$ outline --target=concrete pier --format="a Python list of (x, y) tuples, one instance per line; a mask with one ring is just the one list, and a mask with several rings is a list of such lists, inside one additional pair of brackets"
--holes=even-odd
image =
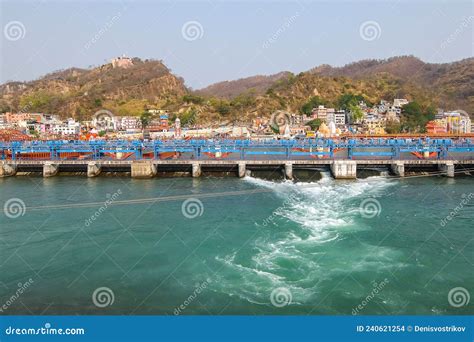
[(405, 175), (405, 166), (403, 162), (396, 162), (390, 165), (390, 169), (392, 172), (394, 174), (400, 177), (404, 177)]
[(0, 162), (0, 178), (3, 177), (14, 176), (16, 173), (16, 166), (14, 165), (8, 164), (4, 162)]
[(447, 177), (453, 178), (455, 175), (455, 169), (454, 162), (452, 161), (447, 161), (442, 164), (439, 164), (438, 166), (439, 170), (446, 174)]
[(131, 174), (132, 178), (151, 178), (157, 175), (157, 167), (150, 161), (135, 161), (131, 163)]
[(59, 165), (52, 162), (45, 162), (43, 165), (43, 177), (47, 178), (50, 177), (56, 176), (59, 170)]
[(94, 162), (89, 162), (87, 166), (87, 176), (91, 178), (93, 177), (97, 177), (101, 172), (101, 167), (98, 163)]
[(330, 166), (331, 171), (335, 179), (356, 179), (357, 173), (357, 165), (356, 161), (348, 160), (336, 160), (331, 163)]
[(238, 165), (238, 177), (241, 178), (245, 177), (246, 173), (246, 163), (242, 162), (239, 162)]
[(194, 162), (192, 164), (192, 176), (193, 178), (197, 178), (201, 176), (202, 171), (201, 170), (201, 165), (199, 164), (200, 163)]
[(285, 175), (286, 179), (293, 180), (293, 164), (289, 163), (285, 163), (284, 167)]

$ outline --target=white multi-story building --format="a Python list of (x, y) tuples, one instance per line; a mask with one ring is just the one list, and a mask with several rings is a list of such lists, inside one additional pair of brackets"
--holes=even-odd
[(335, 110), (334, 108), (327, 108), (326, 109), (324, 105), (319, 105), (318, 108), (313, 108), (312, 113), (312, 118), (315, 119), (319, 119), (326, 123), (333, 122), (334, 122), (334, 118)]
[(68, 119), (67, 122), (59, 124), (53, 124), (51, 127), (51, 131), (55, 134), (67, 136), (65, 135), (76, 135), (80, 133), (80, 123), (75, 121), (74, 119)]
[(335, 109), (333, 108), (326, 108), (326, 123), (329, 124), (330, 122), (334, 122), (335, 124)]
[(327, 117), (327, 110), (324, 105), (319, 105), (318, 108), (313, 108), (312, 113), (313, 120), (314, 119), (319, 119), (325, 121)]
[(335, 123), (335, 112), (329, 112), (331, 113), (327, 113), (326, 118), (326, 122), (327, 124), (334, 123)]
[(140, 119), (137, 117), (129, 116), (125, 116), (121, 118), (120, 123), (120, 129), (123, 130), (137, 130), (142, 128), (142, 125)]
[(344, 126), (346, 123), (346, 114), (344, 110), (339, 110), (334, 113), (334, 121), (337, 127), (338, 126)]

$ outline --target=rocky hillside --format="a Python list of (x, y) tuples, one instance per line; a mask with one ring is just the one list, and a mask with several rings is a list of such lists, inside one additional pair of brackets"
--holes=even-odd
[(390, 77), (402, 85), (402, 90), (406, 91), (407, 97), (411, 97), (409, 91), (415, 88), (419, 88), (423, 90), (428, 94), (432, 94), (434, 103), (436, 106), (447, 109), (454, 109), (458, 108), (466, 110), (471, 113), (474, 113), (474, 58), (465, 59), (457, 62), (440, 64), (426, 63), (412, 56), (406, 56), (404, 57), (395, 57), (384, 60), (366, 60), (352, 63), (340, 68), (335, 68), (325, 65), (315, 68), (309, 71), (310, 73), (321, 76), (346, 77), (353, 79), (364, 79)]
[(80, 119), (87, 119), (98, 109), (106, 108), (122, 115), (128, 114), (135, 115), (141, 114), (146, 106), (153, 106), (162, 107), (175, 102), (188, 92), (183, 80), (173, 75), (170, 71), (161, 61), (149, 60), (145, 61), (135, 58), (131, 67), (125, 68), (118, 67), (113, 68), (112, 64), (107, 64), (100, 67), (88, 70), (75, 68), (54, 72), (34, 81), (23, 83), (18, 82), (8, 83), (0, 86), (0, 110), (4, 111), (10, 109), (14, 111), (35, 111), (51, 113), (57, 113), (64, 117), (74, 117)]
[(474, 114), (474, 57), (457, 62), (441, 64), (426, 63), (412, 56), (390, 58), (385, 60), (365, 60), (349, 64), (343, 67), (332, 67), (328, 65), (322, 65), (295, 76), (288, 73), (272, 82), (268, 82), (273, 76), (250, 78), (227, 82), (223, 82), (212, 85), (198, 92), (211, 96), (223, 96), (227, 98), (233, 96), (247, 96), (248, 92), (243, 89), (242, 84), (249, 83), (253, 89), (259, 90), (254, 97), (255, 103), (254, 108), (249, 108), (248, 112), (272, 111), (278, 109), (298, 110), (302, 104), (312, 96), (320, 96), (330, 105), (336, 105), (338, 97), (345, 92), (363, 96), (370, 102), (375, 103), (382, 99), (389, 100), (402, 97), (417, 101), (427, 106), (439, 107), (447, 110), (462, 109)]

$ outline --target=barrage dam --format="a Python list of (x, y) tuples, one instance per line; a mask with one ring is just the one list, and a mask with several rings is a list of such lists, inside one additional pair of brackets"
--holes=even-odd
[(280, 171), (288, 179), (293, 179), (293, 171), (300, 170), (330, 171), (336, 179), (356, 179), (358, 171), (371, 169), (388, 170), (393, 176), (404, 177), (406, 173), (432, 172), (452, 178), (457, 174), (471, 174), (474, 170), (474, 142), (468, 138), (458, 139), (433, 139), (429, 138), (411, 139), (330, 139), (318, 138), (297, 140), (194, 140), (142, 141), (48, 141), (0, 142), (0, 177), (35, 174), (41, 174), (45, 177), (52, 177), (62, 173), (72, 173), (92, 177), (110, 173), (122, 173), (129, 174), (134, 178), (149, 178), (177, 174), (198, 177), (208, 172), (222, 172), (242, 177), (252, 170)]

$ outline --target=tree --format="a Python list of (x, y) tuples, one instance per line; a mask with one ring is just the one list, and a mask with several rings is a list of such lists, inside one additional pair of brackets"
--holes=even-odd
[(231, 109), (230, 105), (226, 102), (228, 101), (216, 101), (214, 105), (215, 110), (222, 116), (225, 116), (229, 114)]
[(311, 127), (311, 130), (315, 131), (319, 129), (319, 128), (322, 123), (321, 119), (313, 119), (305, 124)]
[(358, 105), (350, 104), (348, 110), (349, 108), (351, 119), (351, 121), (354, 123), (359, 122), (364, 118), (364, 114), (362, 110)]
[(140, 119), (142, 126), (143, 129), (147, 129), (146, 128), (150, 123), (152, 118), (152, 114), (146, 111), (141, 114)]
[(240, 111), (247, 107), (249, 107), (255, 104), (255, 98), (253, 94), (256, 92), (252, 91), (248, 91), (250, 92), (243, 93), (237, 96), (231, 101), (230, 105)]
[(318, 96), (312, 96), (309, 101), (304, 104), (301, 108), (301, 112), (304, 114), (309, 115), (312, 113), (313, 108), (317, 108), (320, 105), (324, 105), (327, 103), (323, 99)]
[(181, 125), (186, 126), (192, 125), (196, 123), (197, 117), (197, 112), (194, 108), (190, 108), (180, 116)]
[(350, 110), (351, 105), (352, 106), (356, 106), (362, 101), (367, 102), (363, 95), (345, 94), (344, 94), (339, 97), (337, 101), (337, 105), (339, 109), (348, 110)]
[(0, 113), (9, 112), (11, 111), (11, 109), (9, 105), (5, 102), (4, 101), (0, 101)]
[(386, 125), (385, 130), (388, 134), (396, 134), (401, 132), (401, 123), (395, 120), (389, 120), (391, 121), (387, 121)]
[(191, 94), (187, 94), (183, 96), (182, 99), (184, 102), (196, 104), (200, 104), (204, 103), (204, 98), (200, 96)]
[(430, 106), (423, 108), (418, 102), (414, 101), (407, 104), (402, 107), (402, 129), (411, 132), (423, 132), (426, 130), (426, 126), (427, 122), (434, 119), (435, 112), (434, 107)]

